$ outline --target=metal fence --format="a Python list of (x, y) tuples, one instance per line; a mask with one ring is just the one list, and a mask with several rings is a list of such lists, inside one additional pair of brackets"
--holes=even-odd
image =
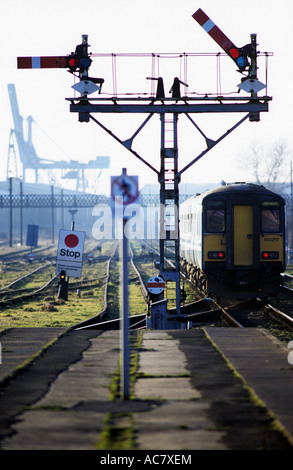
[(85, 194), (77, 195), (78, 194), (68, 195), (45, 195), (33, 194), (20, 196), (20, 195), (13, 194), (11, 195), (0, 195), (0, 208), (20, 208), (21, 206), (24, 208), (43, 208), (54, 207), (58, 208), (87, 207), (92, 207), (97, 204), (106, 203), (106, 204), (110, 202), (110, 198), (106, 196)]
[[(0, 208), (21, 208), (19, 207), (28, 208), (48, 208), (52, 207), (61, 208), (91, 208), (98, 204), (111, 204), (111, 198), (103, 195), (80, 194), (60, 195), (42, 195), (38, 194), (20, 195), (13, 194), (11, 195), (0, 195)], [(160, 199), (159, 194), (141, 194), (138, 202), (143, 206), (150, 204), (160, 204)], [(291, 210), (293, 202), (293, 195), (289, 194), (282, 194), (286, 202), (287, 207)], [(181, 194), (179, 200), (182, 202), (193, 195)]]

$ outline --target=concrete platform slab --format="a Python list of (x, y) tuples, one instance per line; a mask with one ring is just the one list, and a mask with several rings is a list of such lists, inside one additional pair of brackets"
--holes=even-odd
[(227, 360), (243, 378), (247, 384), (274, 415), (289, 435), (293, 437), (293, 402), (292, 398), (293, 384), (293, 368), (288, 361), (288, 355), (290, 351), (285, 345), (271, 336), (267, 331), (259, 329), (236, 329), (233, 334), (225, 329), (220, 329), (206, 328), (207, 333), (217, 346), (223, 355)]
[(15, 328), (6, 330), (0, 334), (0, 341), (2, 348), (2, 362), (0, 366), (0, 383), (7, 377), (15, 372), (16, 369), (24, 364), (33, 356), (37, 354), (51, 342), (55, 340), (67, 330), (64, 328)]

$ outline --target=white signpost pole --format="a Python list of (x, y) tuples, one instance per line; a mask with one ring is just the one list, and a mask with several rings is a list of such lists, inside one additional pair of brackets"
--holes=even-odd
[(129, 399), (129, 371), (130, 367), (129, 338), (129, 312), (128, 289), (128, 241), (125, 235), (125, 226), (127, 220), (123, 214), (122, 231), (123, 229), (122, 244), (122, 280), (121, 278), (122, 286), (122, 343), (123, 347), (122, 360), (122, 393), (124, 399)]
[[(129, 342), (129, 316), (128, 281), (128, 241), (125, 232), (125, 227), (128, 219), (125, 215), (123, 211), (121, 228), (122, 226), (122, 246), (121, 281), (121, 293), (122, 325), (121, 332), (122, 354), (122, 367), (121, 371), (122, 387), (122, 396), (124, 400), (129, 399), (129, 371), (130, 365)], [(126, 173), (126, 169), (122, 169), (122, 174), (118, 177), (112, 177), (111, 190), (111, 194), (116, 204), (123, 204), (123, 207), (130, 204), (136, 200), (138, 196), (138, 177), (128, 176)]]

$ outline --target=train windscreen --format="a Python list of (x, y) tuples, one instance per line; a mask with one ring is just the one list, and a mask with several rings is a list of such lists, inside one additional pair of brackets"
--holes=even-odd
[(281, 219), (280, 208), (278, 207), (278, 203), (273, 204), (269, 202), (262, 204), (261, 219), (261, 226), (262, 232), (273, 233), (279, 232), (281, 227)]
[(206, 210), (206, 232), (213, 233), (220, 233), (225, 231), (225, 227), (226, 223), (225, 218), (225, 206), (224, 202), (218, 201), (212, 201), (207, 203)]

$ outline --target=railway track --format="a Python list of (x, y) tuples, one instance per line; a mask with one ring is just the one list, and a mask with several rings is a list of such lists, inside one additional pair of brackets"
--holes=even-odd
[[(184, 313), (182, 317), (184, 322), (187, 319), (198, 325), (209, 323), (214, 323), (224, 324), (235, 327), (243, 327), (240, 323), (222, 307), (211, 299), (203, 298), (183, 306)], [(73, 329), (118, 329), (122, 320), (120, 318), (108, 319), (107, 314), (108, 309), (106, 291), (105, 289), (105, 305), (103, 310), (93, 317), (72, 326)], [(143, 297), (147, 305), (148, 299), (148, 295), (143, 278), (143, 274), (137, 266), (132, 246), (130, 244), (130, 264), (135, 273), (136, 278), (133, 278), (132, 281), (136, 279), (139, 283)], [(139, 315), (134, 315), (129, 317), (130, 328), (146, 328), (147, 311), (145, 314)], [(111, 278), (110, 268), (110, 264), (115, 255), (114, 254), (109, 263), (109, 267), (107, 279), (107, 284)], [(170, 310), (170, 315), (172, 315), (172, 310)]]
[[(108, 287), (110, 276), (110, 272), (111, 264), (116, 256), (117, 258), (117, 252), (118, 246), (116, 245), (112, 255), (110, 255), (107, 261), (106, 275), (104, 277), (105, 282), (104, 285), (104, 290), (103, 299), (104, 297), (103, 305), (104, 303), (102, 310), (92, 317), (84, 321), (78, 323), (71, 326), (72, 329), (78, 330), (88, 328), (94, 328), (95, 324), (102, 323), (111, 322), (113, 320), (108, 320), (102, 321), (107, 312), (108, 308)], [(109, 329), (111, 324), (108, 323)]]
[[(284, 292), (288, 293), (292, 298), (293, 296), (293, 287), (292, 289), (293, 283), (293, 275), (286, 273), (282, 273), (281, 275), (282, 279), (282, 283), (281, 286)], [(289, 283), (291, 285), (285, 285), (285, 283)]]
[[(0, 289), (0, 298), (3, 298), (0, 301), (0, 306), (4, 306), (13, 304), (18, 302), (22, 302), (28, 301), (35, 297), (35, 296), (40, 295), (47, 289), (56, 283), (56, 275), (52, 275), (50, 279), (45, 282), (42, 279), (45, 277), (43, 276), (39, 279), (40, 272), (48, 268), (54, 264), (48, 261), (43, 264), (37, 268), (17, 278), (13, 281)], [(33, 282), (34, 286), (30, 287), (25, 287), (26, 284), (32, 283)], [(25, 285), (21, 288), (16, 288), (21, 283)]]
[[(111, 318), (108, 299), (108, 288), (109, 282), (113, 281), (112, 278), (113, 275), (112, 270), (117, 273), (117, 265), (116, 269), (112, 266), (120, 261), (117, 253), (118, 249), (118, 243), (112, 255), (109, 259), (107, 267), (107, 274), (105, 278), (104, 295), (104, 307), (98, 314), (86, 320), (73, 325), (72, 324), (72, 329), (78, 330), (85, 329), (119, 329), (122, 320), (119, 315), (115, 318)], [(133, 252), (131, 245), (129, 245), (129, 263), (134, 273), (134, 277), (131, 278), (132, 283), (138, 281), (139, 283), (142, 295), (146, 304), (146, 313), (139, 315), (133, 315), (129, 317), (129, 322), (130, 328), (146, 328), (147, 304), (147, 293), (141, 274), (135, 264)], [(117, 278), (114, 278), (114, 282), (119, 286), (119, 279), (117, 282)]]
[[(265, 305), (255, 300), (246, 302), (223, 302), (207, 297), (188, 281), (183, 278), (186, 287), (190, 285), (191, 292), (189, 301), (181, 305), (184, 319), (192, 322), (192, 328), (201, 327), (205, 325), (238, 327), (242, 328), (252, 326), (257, 327), (261, 326), (271, 329), (271, 324), (280, 325), (279, 329), (292, 337), (292, 320), (290, 312), (285, 314), (286, 310), (279, 305), (281, 299), (274, 299), (274, 302)], [(111, 313), (111, 299), (109, 302), (109, 284), (111, 289), (115, 288), (115, 296), (119, 298), (119, 269), (118, 242), (109, 254), (97, 257), (94, 262), (95, 266), (91, 273), (99, 271), (101, 275), (77, 280), (71, 279), (67, 289), (71, 290), (92, 291), (95, 286), (103, 290), (103, 307), (93, 316), (83, 321), (70, 325), (72, 329), (97, 328), (118, 329), (121, 321), (117, 307), (114, 317)], [(39, 266), (21, 275), (0, 289), (0, 306), (5, 307), (14, 303), (20, 305), (48, 293), (50, 288), (56, 293), (58, 289), (58, 279), (54, 276), (35, 287), (24, 287), (18, 288), (20, 281), (24, 282), (36, 277), (44, 271), (48, 272), (48, 268), (55, 263), (49, 257)], [(141, 263), (142, 258), (149, 258), (146, 249), (143, 255), (138, 256), (142, 250), (140, 245), (139, 249), (129, 243), (130, 273), (130, 285), (137, 284), (140, 289), (142, 298), (145, 304), (145, 313), (130, 316), (130, 328), (145, 328), (148, 310), (148, 293), (146, 289), (146, 278), (155, 275), (154, 258), (150, 257), (145, 264)], [(284, 295), (291, 299), (293, 292), (291, 288), (287, 287)], [(99, 262), (103, 263), (103, 269), (96, 266)], [(286, 279), (292, 280), (292, 276), (283, 275)], [(149, 272), (145, 269), (148, 262)], [(106, 274), (102, 274), (106, 266)], [(156, 251), (151, 245), (150, 249)], [(24, 263), (26, 270), (28, 265)]]
[[(14, 254), (14, 258), (9, 252), (9, 263), (6, 258), (2, 256), (2, 261), (8, 270), (12, 271), (9, 276), (16, 276), (12, 281), (0, 288), (0, 307), (10, 306), (14, 304), (23, 304), (45, 294), (50, 290), (51, 293), (58, 291), (58, 282), (59, 278), (55, 274), (55, 269), (56, 257), (46, 255), (39, 260), (35, 260), (33, 264), (40, 265), (33, 269), (28, 268), (28, 263), (22, 260), (23, 255), (28, 250), (22, 250)], [(68, 285), (68, 290), (90, 287), (98, 280), (103, 279), (104, 275), (101, 278), (97, 277), (90, 279), (80, 279), (77, 281), (71, 281)], [(101, 255), (94, 260), (97, 262), (107, 260), (109, 256)], [(12, 264), (14, 267), (13, 271), (11, 268)], [(33, 266), (29, 264), (30, 268)]]
[(292, 340), (293, 330), (293, 318), (270, 303), (265, 304), (260, 299), (251, 299), (246, 301), (222, 302), (220, 307), (232, 321), (231, 324), (229, 319), (227, 323), (244, 328), (261, 328), (267, 330), (274, 336), (287, 343)]
[[(277, 321), (281, 323), (286, 324), (291, 330), (292, 328), (293, 302), (293, 275), (286, 273), (281, 273), (282, 280), (280, 290), (285, 293), (285, 297), (283, 300), (282, 298), (272, 299), (273, 305), (269, 303), (265, 306), (266, 311)], [(289, 311), (289, 313), (286, 313), (276, 306), (277, 305), (283, 302), (285, 304), (286, 300), (288, 300), (288, 304), (284, 307), (285, 311)], [(234, 320), (231, 314), (231, 323), (237, 325), (237, 319)], [(223, 308), (225, 312), (225, 308), (218, 305), (220, 309)], [(289, 283), (291, 285), (285, 285), (285, 283)], [(261, 302), (257, 298), (257, 303)], [(215, 304), (218, 303), (214, 300)], [(184, 277), (184, 274), (181, 275)]]
[[(24, 281), (31, 282), (32, 278), (35, 278), (40, 272), (42, 270), (56, 264), (54, 263), (47, 263), (16, 279), (8, 285), (0, 289), (0, 298), (5, 296), (5, 300), (0, 300), (0, 306), (10, 305), (16, 303), (28, 301), (35, 298), (37, 296), (44, 294), (48, 289), (52, 290), (53, 288), (57, 293), (59, 279), (57, 275), (54, 275), (47, 281), (39, 287), (24, 287), (19, 289), (15, 289), (15, 286)], [(68, 285), (68, 290), (75, 290), (90, 287), (95, 283), (100, 280), (106, 279), (107, 275), (99, 277), (95, 277), (91, 279), (86, 279), (75, 281), (71, 281)], [(33, 281), (36, 283), (39, 281), (35, 280)]]
[(11, 289), (14, 289), (17, 285), (18, 284), (25, 280), (26, 281), (30, 279), (37, 273), (45, 268), (47, 268), (53, 263), (49, 262), (45, 262), (45, 263), (31, 271), (17, 278), (8, 284), (1, 288), (0, 289), (0, 295), (5, 295), (6, 293), (11, 291)]
[[(188, 316), (193, 322), (193, 327), (202, 326), (206, 324), (223, 325), (242, 328), (247, 327), (262, 327), (267, 329), (280, 338), (287, 338), (292, 339), (293, 323), (293, 288), (284, 284), (288, 282), (293, 286), (293, 276), (289, 274), (285, 273), (282, 275), (283, 281), (280, 288), (285, 294), (283, 299), (279, 297), (275, 299), (270, 299), (270, 303), (264, 304), (258, 299), (251, 300), (244, 302), (219, 302), (215, 299), (209, 299), (213, 307), (205, 312), (196, 312)], [(195, 285), (194, 290), (204, 297), (204, 293), (200, 292)], [(194, 310), (198, 307), (194, 303)], [(153, 245), (151, 248), (156, 251)], [(191, 284), (191, 281), (187, 281)]]
[[(17, 259), (26, 260), (31, 252), (31, 248), (24, 248), (18, 249), (12, 248), (12, 249), (3, 253), (0, 253), (1, 257), (1, 261), (5, 263), (8, 262), (13, 262)], [(51, 253), (51, 256), (56, 256), (56, 246), (52, 244), (52, 245), (41, 246), (34, 249), (33, 253), (35, 254), (36, 258), (43, 258), (44, 256), (48, 257)]]

